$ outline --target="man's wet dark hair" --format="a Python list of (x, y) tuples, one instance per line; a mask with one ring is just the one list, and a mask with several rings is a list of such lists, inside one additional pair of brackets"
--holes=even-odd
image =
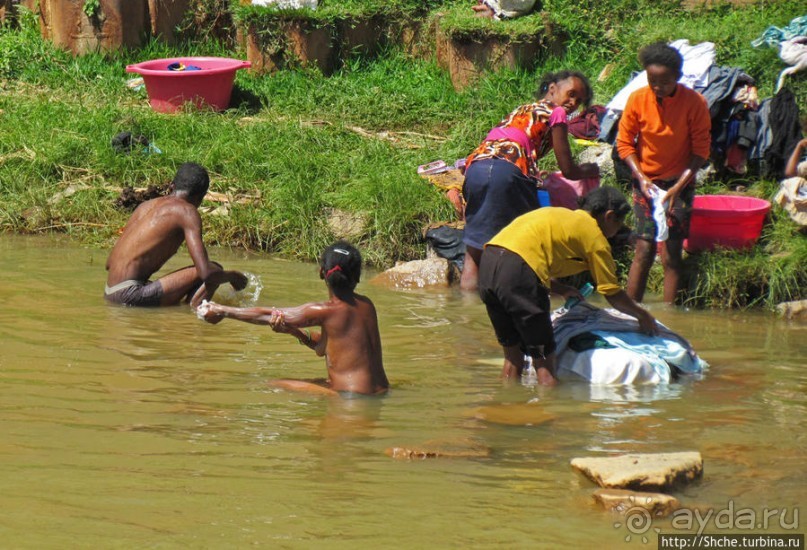
[(547, 92), (550, 85), (554, 83), (556, 84), (569, 78), (577, 78), (583, 83), (585, 92), (585, 97), (581, 98), (581, 103), (585, 109), (589, 106), (593, 98), (593, 89), (587, 77), (582, 73), (578, 71), (567, 70), (563, 70), (555, 73), (547, 73), (543, 75), (537, 91), (535, 97), (539, 100), (543, 99)]
[(662, 42), (657, 42), (646, 46), (639, 51), (639, 59), (642, 66), (646, 68), (650, 65), (659, 65), (669, 68), (677, 74), (679, 78), (682, 74), (683, 58), (678, 50)]
[(579, 204), (580, 208), (589, 212), (592, 217), (596, 217), (612, 209), (619, 220), (623, 219), (631, 209), (624, 195), (616, 188), (607, 186), (603, 186), (595, 189), (579, 200)]
[(172, 183), (175, 191), (185, 191), (190, 197), (197, 198), (204, 197), (209, 188), (209, 175), (205, 168), (198, 164), (190, 162), (182, 164), (178, 169), (174, 179)]
[(346, 241), (340, 240), (327, 247), (323, 252), (320, 259), (320, 275), (330, 287), (336, 290), (353, 290), (360, 280), (362, 259), (358, 250), (352, 245)]

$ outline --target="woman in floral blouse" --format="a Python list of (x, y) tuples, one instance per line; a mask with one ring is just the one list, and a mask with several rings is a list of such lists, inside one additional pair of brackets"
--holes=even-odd
[(466, 255), (461, 281), (461, 289), (476, 290), (479, 259), (485, 243), (518, 216), (539, 207), (537, 189), (539, 170), (536, 162), (551, 148), (554, 152), (561, 171), (566, 178), (575, 180), (599, 176), (597, 164), (589, 163), (578, 165), (573, 160), (568, 140), (568, 115), (591, 102), (592, 90), (587, 78), (577, 71), (562, 71), (543, 77), (539, 90), (543, 97), (540, 101), (518, 107), (488, 133), (485, 139), (467, 158), (463, 194), (466, 204), (464, 241), (466, 245)]

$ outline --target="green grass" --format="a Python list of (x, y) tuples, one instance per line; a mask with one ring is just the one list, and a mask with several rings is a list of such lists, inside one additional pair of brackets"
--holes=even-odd
[[(450, 161), (466, 155), (492, 125), (515, 106), (531, 100), (542, 72), (572, 67), (595, 77), (607, 63), (615, 65), (610, 77), (595, 84), (596, 102), (605, 103), (638, 67), (636, 52), (646, 42), (679, 38), (717, 43), (719, 63), (741, 66), (758, 80), (762, 97), (770, 96), (781, 64), (771, 48), (752, 49), (748, 43), (769, 24), (783, 25), (807, 10), (806, 2), (762, 3), (744, 10), (719, 9), (690, 13), (669, 3), (644, 0), (545, 0), (548, 14), (523, 19), (522, 26), (549, 18), (570, 37), (564, 58), (543, 58), (535, 71), (505, 71), (487, 76), (466, 91), (455, 93), (448, 75), (431, 59), (414, 58), (391, 46), (374, 58), (352, 57), (329, 78), (312, 69), (285, 70), (261, 77), (239, 70), (232, 109), (224, 113), (197, 112), (163, 115), (150, 111), (144, 93), (127, 90), (125, 65), (145, 60), (180, 55), (244, 56), (222, 42), (207, 38), (170, 47), (153, 41), (138, 51), (74, 58), (42, 41), (31, 17), (24, 17), (20, 29), (0, 29), (0, 230), (23, 232), (61, 231), (98, 246), (109, 247), (129, 214), (114, 207), (118, 187), (167, 183), (180, 163), (193, 160), (209, 168), (213, 191), (261, 196), (255, 203), (233, 205), (228, 216), (205, 215), (205, 240), (211, 243), (262, 250), (311, 261), (333, 237), (324, 214), (333, 207), (364, 216), (368, 229), (357, 241), (368, 261), (379, 267), (424, 256), (419, 230), (427, 223), (451, 219), (451, 207), (438, 191), (416, 175), (416, 166), (440, 158)], [(692, 275), (688, 304), (701, 306), (773, 305), (779, 301), (806, 297), (807, 240), (787, 217), (775, 211), (759, 245), (751, 253), (722, 252), (689, 258)], [(440, 24), (458, 33), (493, 25), (472, 16), (469, 2), (433, 2), (445, 14)], [(113, 153), (109, 140), (123, 129), (145, 135), (164, 152), (159, 155)], [(423, 3), (402, 1), (344, 4), (344, 9), (383, 5), (400, 10)], [(807, 78), (798, 74), (790, 82), (802, 106), (807, 102)], [(771, 199), (777, 185), (765, 181), (750, 188), (753, 194)], [(337, 12), (324, 1), (318, 15), (332, 17)], [(55, 202), (54, 196), (68, 189), (75, 193)], [(543, 166), (551, 169), (555, 159), (549, 154)], [(657, 270), (650, 289), (659, 289)], [(717, 184), (703, 191), (726, 190)], [(503, 25), (513, 31), (518, 20)]]

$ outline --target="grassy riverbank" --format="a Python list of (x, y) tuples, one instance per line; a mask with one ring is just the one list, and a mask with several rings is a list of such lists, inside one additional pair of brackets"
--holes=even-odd
[[(606, 103), (637, 67), (636, 50), (647, 41), (687, 38), (693, 43), (709, 39), (718, 45), (718, 63), (739, 66), (758, 79), (761, 97), (770, 97), (781, 63), (772, 49), (752, 49), (748, 43), (770, 24), (782, 26), (807, 11), (807, 2), (770, 2), (740, 10), (682, 11), (671, 3), (647, 0), (586, 2), (549, 0), (543, 3), (554, 23), (570, 37), (566, 57), (545, 59), (535, 72), (504, 72), (487, 77), (473, 88), (455, 93), (448, 76), (430, 59), (417, 59), (391, 48), (374, 60), (354, 58), (329, 78), (313, 70), (289, 70), (262, 77), (239, 71), (233, 109), (222, 114), (190, 112), (168, 116), (150, 111), (144, 93), (127, 90), (125, 65), (143, 60), (180, 55), (244, 56), (212, 40), (170, 48), (154, 42), (141, 51), (73, 58), (42, 41), (31, 18), (23, 18), (21, 30), (0, 30), (0, 229), (18, 232), (63, 231), (98, 246), (109, 246), (129, 214), (114, 207), (121, 186), (144, 187), (169, 181), (179, 163), (192, 159), (206, 166), (213, 176), (212, 190), (242, 199), (230, 204), (226, 215), (205, 216), (207, 242), (266, 251), (311, 260), (332, 237), (326, 214), (336, 208), (363, 218), (366, 228), (357, 240), (371, 262), (380, 267), (424, 255), (419, 233), (425, 223), (451, 219), (450, 205), (415, 173), (417, 165), (439, 158), (450, 160), (466, 155), (484, 133), (512, 107), (531, 98), (540, 72), (574, 66), (594, 77), (608, 64), (612, 64), (611, 76), (595, 85), (598, 103)], [(715, 253), (694, 258), (691, 304), (733, 306), (764, 304), (807, 297), (807, 240), (782, 213), (775, 212), (759, 246), (750, 253)], [(110, 147), (111, 137), (123, 130), (146, 135), (163, 153), (118, 155)], [(478, 23), (449, 1), (442, 24), (472, 27)], [(807, 105), (807, 78), (800, 74), (790, 80), (802, 106)], [(749, 188), (751, 194), (771, 198), (777, 185), (763, 181)], [(708, 192), (725, 190), (715, 185)]]

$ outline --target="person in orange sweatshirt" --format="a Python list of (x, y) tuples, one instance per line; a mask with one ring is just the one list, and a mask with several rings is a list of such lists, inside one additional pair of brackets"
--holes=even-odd
[(661, 252), (664, 275), (664, 303), (674, 303), (678, 293), (681, 275), (683, 241), (688, 235), (695, 183), (695, 173), (704, 165), (710, 154), (711, 134), (711, 119), (706, 101), (701, 95), (678, 82), (682, 74), (683, 58), (677, 50), (663, 43), (654, 43), (642, 49), (638, 57), (647, 73), (649, 85), (634, 92), (629, 98), (619, 124), (617, 143), (617, 154), (631, 168), (636, 233), (638, 237), (633, 261), (628, 276), (627, 293), (635, 301), (642, 302), (649, 273), (656, 254), (657, 226), (653, 216), (653, 194), (666, 191), (664, 202), (669, 233)]

